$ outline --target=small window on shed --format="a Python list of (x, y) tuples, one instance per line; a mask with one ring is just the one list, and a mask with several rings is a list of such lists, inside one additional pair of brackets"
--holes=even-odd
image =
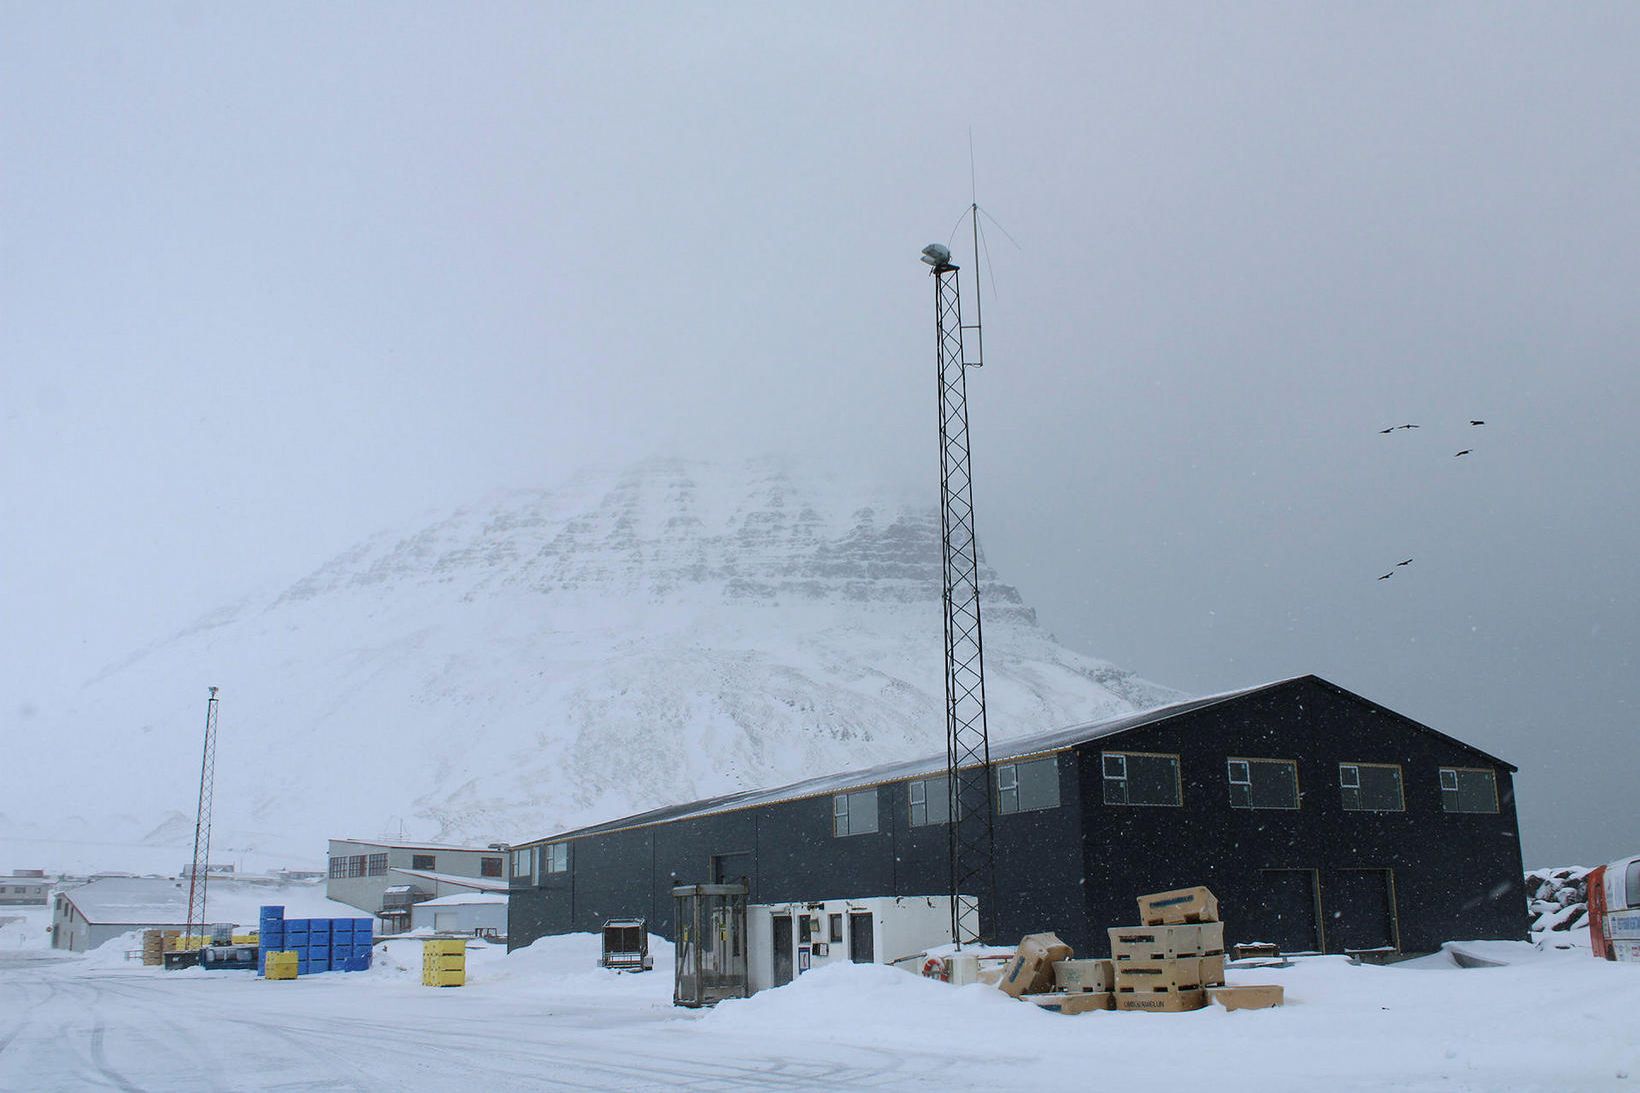
[(517, 849), (512, 852), (512, 870), (514, 878), (528, 878), (533, 876), (533, 865), (534, 849)]
[(878, 832), (877, 788), (834, 795), (834, 836), (846, 836)]
[(996, 772), (997, 811), (1004, 814), (1057, 808), (1060, 803), (1057, 756), (1049, 756), (1042, 759), (997, 765)]
[(427, 854), (416, 854), (412, 856), (412, 869), (427, 870), (431, 871), (436, 869), (436, 859), (435, 855)]
[(1107, 752), (1102, 754), (1103, 803), (1115, 805), (1178, 806), (1181, 802), (1178, 756), (1143, 753), (1117, 753)]
[(1227, 764), (1230, 802), (1233, 808), (1258, 809), (1297, 809), (1299, 805), (1296, 765), (1295, 761), (1267, 759), (1228, 759)]
[(368, 854), (367, 867), (367, 874), (371, 876), (385, 875), (388, 868), (388, 854), (384, 852)]
[(328, 874), (330, 878), (341, 878), (346, 876), (346, 856), (332, 856), (329, 861), (329, 865)]
[(951, 805), (948, 776), (940, 776), (908, 782), (909, 822), (912, 827), (949, 823)]
[(1443, 810), (1450, 813), (1497, 813), (1498, 807), (1495, 773), (1489, 769), (1440, 768), (1439, 775)]
[(483, 857), (481, 861), (481, 876), (500, 878), (503, 874), (503, 859), (499, 857)]
[(1348, 811), (1404, 811), (1401, 768), (1397, 765), (1356, 763), (1339, 765), (1342, 808)]

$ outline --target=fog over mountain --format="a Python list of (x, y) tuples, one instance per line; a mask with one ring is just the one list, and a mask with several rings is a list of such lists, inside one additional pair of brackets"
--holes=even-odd
[[(520, 839), (653, 806), (942, 750), (943, 742), (938, 511), (854, 484), (803, 474), (772, 459), (718, 465), (653, 459), (620, 471), (583, 472), (555, 489), (502, 493), (423, 525), (373, 536), (276, 593), (244, 599), (105, 669), (46, 731), (29, 735), (21, 760), (43, 766), (65, 735), (89, 740), (74, 784), (22, 786), (0, 838), (48, 838), (65, 820), (72, 838), (185, 849), (193, 824), (176, 807), (192, 798), (197, 755), (154, 746), (203, 710), (202, 678), (223, 686), (216, 803), (218, 856), (313, 861), (329, 836), (398, 832), (444, 841)], [(987, 567), (983, 579), (992, 731), (999, 738), (1118, 713), (1175, 697), (1175, 693), (1058, 644), (1011, 585)]]

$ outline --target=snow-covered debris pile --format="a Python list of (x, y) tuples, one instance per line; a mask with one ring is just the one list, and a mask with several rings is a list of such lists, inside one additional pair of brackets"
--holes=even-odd
[(1551, 940), (1558, 946), (1565, 946), (1568, 942), (1586, 944), (1587, 908), (1587, 867), (1558, 867), (1531, 871), (1526, 874), (1526, 888), (1533, 941)]

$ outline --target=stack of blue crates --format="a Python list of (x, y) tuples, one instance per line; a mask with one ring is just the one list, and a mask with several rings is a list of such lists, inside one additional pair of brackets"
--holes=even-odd
[(368, 918), (322, 919), (285, 919), (283, 907), (263, 906), (259, 923), (261, 955), (258, 968), (265, 973), (265, 953), (272, 951), (295, 951), (298, 955), (298, 976), (330, 971), (362, 971), (370, 968), (373, 939), (373, 920)]
[(259, 937), (258, 974), (266, 974), (266, 954), (273, 951), (282, 951), (286, 949), (284, 910), (283, 906), (261, 906), (258, 933)]

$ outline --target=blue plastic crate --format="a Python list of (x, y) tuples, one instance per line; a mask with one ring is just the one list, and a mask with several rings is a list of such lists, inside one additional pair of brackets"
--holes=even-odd
[(310, 974), (312, 970), (309, 962), (305, 959), (298, 958), (298, 976)]
[(258, 944), (260, 949), (267, 951), (278, 951), (286, 948), (286, 936), (282, 933), (263, 932), (259, 936)]
[(263, 919), (274, 918), (283, 920), (285, 909), (282, 905), (262, 905), (259, 910), (259, 917)]
[(352, 920), (355, 934), (362, 933), (369, 934), (373, 933), (374, 919), (370, 918), (356, 918)]
[(310, 955), (308, 963), (312, 972), (317, 973), (331, 970), (331, 962), (328, 955), (322, 956)]
[(368, 944), (361, 944), (355, 943), (351, 951), (352, 957), (369, 959), (373, 951), (373, 947)]

